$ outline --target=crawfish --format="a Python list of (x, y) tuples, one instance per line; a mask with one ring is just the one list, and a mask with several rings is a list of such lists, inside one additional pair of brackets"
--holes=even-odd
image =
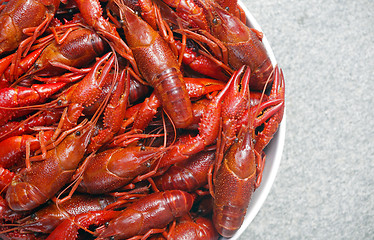
[(223, 162), (217, 172), (214, 182), (214, 195), (213, 216), (213, 220), (215, 227), (220, 234), (225, 237), (231, 237), (240, 227), (243, 221), (253, 192), (255, 188), (256, 176), (256, 162), (259, 157), (255, 151), (252, 136), (254, 130), (250, 127), (243, 127), (238, 136), (238, 141), (233, 144), (225, 154)]
[(39, 76), (53, 76), (58, 75), (64, 71), (65, 69), (59, 67), (55, 64), (64, 65), (71, 67), (81, 67), (86, 66), (94, 60), (96, 56), (101, 56), (108, 48), (107, 43), (97, 34), (93, 31), (83, 27), (79, 27), (71, 31), (67, 36), (62, 43), (59, 43), (55, 40), (46, 46), (34, 64), (27, 74), (36, 74)]
[(38, 1), (16, 0), (10, 0), (0, 14), (0, 55), (14, 50), (19, 47), (20, 43), (28, 37), (23, 31), (28, 28), (37, 27), (34, 33), (33, 41), (37, 36), (41, 35), (49, 24), (58, 8), (61, 0)]
[(81, 227), (87, 231), (90, 231), (86, 229), (93, 225), (101, 225), (118, 216), (120, 212), (119, 211), (105, 210), (98, 210), (94, 211), (90, 211), (85, 213), (81, 213), (77, 215), (70, 219), (66, 219), (59, 224), (56, 228), (45, 240), (56, 240), (77, 239), (78, 235), (78, 231)]
[(102, 226), (97, 229), (95, 233), (99, 239), (110, 237), (114, 239), (121, 239), (136, 236), (152, 233), (152, 229), (159, 229), (164, 228), (171, 222), (177, 218), (183, 216), (189, 212), (193, 204), (194, 198), (191, 194), (178, 190), (169, 190), (171, 191), (158, 192), (148, 195), (140, 199), (122, 211), (118, 217), (110, 221), (106, 226)]
[(155, 164), (158, 156), (163, 150), (155, 147), (134, 146), (130, 146), (125, 148), (117, 148), (109, 149), (99, 153), (91, 159), (82, 175), (82, 180), (78, 188), (79, 191), (95, 194), (109, 192), (128, 184), (140, 175), (143, 175), (151, 171), (151, 167)]
[(270, 76), (273, 70), (273, 66), (265, 48), (262, 42), (262, 34), (256, 30), (248, 27), (239, 19), (228, 12), (213, 1), (209, 1), (202, 3), (206, 9), (208, 21), (210, 24), (210, 31), (212, 35), (220, 40), (227, 49), (228, 57), (228, 63), (236, 70), (245, 65), (249, 66), (251, 70), (250, 89), (258, 90), (262, 90), (267, 83)]
[[(247, 121), (247, 124), (242, 124), (239, 131), (237, 138), (224, 154), (222, 162), (215, 166), (218, 166), (213, 177), (214, 189), (213, 198), (214, 196), (213, 207), (213, 220), (215, 227), (220, 234), (225, 237), (230, 237), (238, 230), (242, 223), (253, 192), (255, 188), (255, 184), (258, 170), (256, 164), (260, 166), (262, 160), (259, 154), (255, 151), (252, 137), (254, 133), (253, 119)], [(249, 97), (247, 97), (247, 107), (249, 109), (250, 105)], [(249, 119), (252, 117), (249, 110), (246, 117)], [(249, 94), (249, 89), (243, 91)], [(248, 88), (248, 84), (242, 87)], [(220, 162), (219, 157), (216, 161)], [(226, 146), (222, 146), (224, 149)]]
[(49, 110), (37, 112), (36, 114), (20, 122), (16, 121), (10, 121), (1, 127), (0, 128), (0, 141), (4, 140), (11, 137), (23, 135), (32, 134), (35, 132), (34, 127), (43, 126), (49, 126), (57, 122), (60, 118), (62, 114), (62, 109), (55, 109), (50, 111)]
[(28, 106), (35, 104), (43, 103), (44, 102), (55, 93), (63, 88), (67, 83), (52, 83), (50, 84), (34, 84), (29, 88), (25, 87), (9, 88), (4, 88), (0, 90), (0, 125), (2, 125), (13, 118), (22, 116), (28, 113), (28, 110), (22, 110), (23, 107)]
[(49, 199), (67, 183), (69, 182), (77, 167), (83, 157), (92, 134), (93, 123), (87, 123), (83, 122), (75, 128), (71, 130), (69, 135), (64, 138), (53, 148), (47, 151), (45, 159), (41, 161), (34, 162), (31, 166), (20, 171), (13, 179), (6, 193), (6, 200), (10, 208), (17, 211), (23, 211), (33, 209), (44, 203)]
[(65, 220), (82, 213), (93, 211), (103, 210), (107, 206), (115, 201), (115, 198), (110, 196), (93, 196), (82, 194), (74, 194), (70, 199), (58, 205), (52, 201), (46, 206), (34, 213), (22, 219), (18, 220), (19, 226), (22, 230), (27, 231), (46, 233), (50, 233), (61, 223)]
[(183, 128), (189, 125), (192, 120), (192, 113), (191, 104), (179, 66), (176, 57), (173, 53), (168, 45), (162, 37), (149, 25), (143, 20), (133, 13), (131, 9), (118, 2), (123, 19), (123, 27), (125, 36), (128, 44), (132, 51), (138, 67), (141, 74), (146, 80), (153, 87), (157, 97), (161, 102), (162, 106), (173, 121), (176, 127)]
[(30, 53), (25, 57), (19, 61), (16, 69), (14, 69), (14, 66), (10, 64), (12, 62), (16, 60), (14, 60), (16, 56), (17, 55), (13, 54), (8, 56), (1, 60), (7, 60), (11, 56), (9, 64), (3, 63), (6, 64), (2, 66), (5, 68), (1, 71), (0, 70), (1, 82), (1, 88), (6, 88), (11, 86), (13, 80), (15, 75), (19, 76), (25, 73), (35, 62), (43, 51), (43, 47)]
[[(17, 136), (10, 137), (0, 142), (0, 167), (9, 168), (18, 163), (19, 163), (22, 158), (25, 157), (27, 147), (31, 153), (41, 148), (40, 147), (40, 143), (39, 136), (36, 137), (31, 135), (23, 135)], [(43, 134), (44, 142), (51, 139), (53, 132), (49, 131)]]

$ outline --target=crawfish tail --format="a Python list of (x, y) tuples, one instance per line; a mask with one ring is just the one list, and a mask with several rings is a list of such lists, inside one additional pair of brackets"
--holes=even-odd
[(177, 189), (189, 192), (193, 191), (207, 184), (209, 167), (213, 164), (215, 155), (213, 151), (208, 152), (201, 152), (193, 156), (187, 161), (171, 166), (163, 175), (155, 179), (155, 183), (159, 189), (166, 190)]

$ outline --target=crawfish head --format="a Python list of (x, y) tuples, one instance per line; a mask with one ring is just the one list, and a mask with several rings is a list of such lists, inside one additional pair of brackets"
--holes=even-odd
[(203, 4), (207, 11), (207, 18), (210, 25), (210, 29), (212, 34), (220, 40), (225, 43), (233, 43), (242, 42), (246, 41), (249, 37), (248, 29), (246, 25), (244, 24), (237, 18), (232, 15), (227, 11), (218, 5), (218, 4), (211, 1), (207, 1), (209, 2)]
[(44, 161), (36, 161), (29, 167), (24, 169), (14, 177), (6, 193), (6, 201), (10, 208), (16, 211), (20, 211), (31, 210), (46, 202), (49, 199), (67, 183), (69, 182), (84, 154), (92, 133), (92, 123), (84, 125), (84, 123), (75, 128), (75, 131), (66, 137), (55, 147), (47, 151)]

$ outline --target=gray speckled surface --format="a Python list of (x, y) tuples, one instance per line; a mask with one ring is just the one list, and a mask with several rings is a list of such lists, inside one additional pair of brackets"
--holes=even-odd
[(260, 211), (240, 239), (374, 239), (374, 144), (372, 139), (374, 135), (374, 84), (369, 82), (374, 81), (374, 0), (333, 0), (329, 1), (315, 0), (271, 0), (259, 1), (243, 0), (266, 34), (279, 65), (283, 68), (286, 80), (287, 116), (286, 142), (279, 171), (269, 195)]

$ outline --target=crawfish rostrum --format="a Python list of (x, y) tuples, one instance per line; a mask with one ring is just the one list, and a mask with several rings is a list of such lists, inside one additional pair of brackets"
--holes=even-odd
[(217, 239), (221, 236), (230, 238), (241, 227), (253, 192), (260, 186), (266, 157), (264, 150), (275, 134), (282, 120), (284, 109), (285, 84), (282, 70), (272, 64), (262, 41), (262, 33), (245, 25), (246, 19), (236, 1), (194, 0), (180, 1), (162, 0), (88, 0), (41, 1), (1, 0), (0, 8), (0, 239), (147, 239)]

